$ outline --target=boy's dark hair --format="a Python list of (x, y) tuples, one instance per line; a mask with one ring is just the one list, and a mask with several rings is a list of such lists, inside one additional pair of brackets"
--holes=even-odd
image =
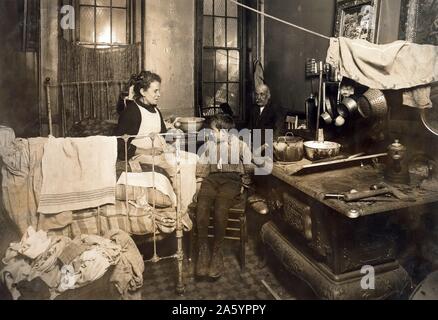
[(213, 126), (219, 130), (224, 129), (228, 130), (236, 127), (234, 120), (230, 115), (222, 114), (215, 114), (217, 115), (213, 115), (210, 119), (210, 127), (213, 128)]

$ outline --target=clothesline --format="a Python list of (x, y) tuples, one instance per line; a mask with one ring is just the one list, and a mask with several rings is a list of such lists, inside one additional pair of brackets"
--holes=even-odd
[(323, 38), (330, 41), (330, 37), (324, 35), (310, 30), (296, 25), (286, 21), (273, 16), (260, 11), (253, 8), (240, 3), (234, 0), (227, 0), (237, 5), (259, 14), (277, 21), (293, 27), (312, 34)]

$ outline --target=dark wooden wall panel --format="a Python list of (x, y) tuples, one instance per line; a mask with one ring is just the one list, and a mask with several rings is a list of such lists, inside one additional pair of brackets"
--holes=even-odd
[[(304, 101), (311, 91), (310, 82), (305, 80), (305, 63), (307, 58), (315, 58), (324, 61), (329, 44), (328, 40), (318, 37), (270, 19), (266, 19), (265, 30), (265, 79), (271, 87), (273, 101), (282, 106), (286, 111), (304, 112)], [(327, 36), (332, 36), (335, 16), (335, 0), (294, 0), (290, 1), (278, 0), (270, 0), (265, 3), (267, 13), (287, 21), (323, 34)]]

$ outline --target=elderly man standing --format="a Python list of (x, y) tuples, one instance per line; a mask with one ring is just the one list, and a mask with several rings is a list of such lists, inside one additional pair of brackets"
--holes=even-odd
[[(269, 87), (265, 84), (261, 84), (256, 87), (255, 95), (256, 103), (251, 109), (249, 114), (248, 129), (252, 129), (253, 147), (258, 148), (258, 142), (261, 142), (262, 145), (267, 144), (272, 146), (273, 141), (266, 141), (265, 137), (269, 137), (269, 135), (265, 135), (265, 130), (273, 130), (273, 135), (274, 139), (282, 132), (283, 126), (283, 114), (282, 109), (274, 106), (271, 101), (271, 93)], [(268, 214), (268, 209), (265, 198), (253, 193), (248, 199), (254, 210), (261, 214)], [(256, 185), (264, 185), (264, 181), (263, 177), (260, 182), (258, 177), (254, 177)], [(261, 139), (256, 139), (256, 135), (257, 133), (261, 134)]]
[[(265, 131), (272, 129), (274, 137), (278, 136), (281, 132), (283, 128), (283, 114), (282, 109), (275, 107), (271, 101), (271, 95), (269, 87), (265, 84), (261, 84), (256, 87), (255, 95), (256, 103), (250, 110), (248, 125), (248, 129), (252, 129), (253, 142), (256, 141), (255, 136), (258, 128), (261, 135), (260, 141), (262, 145), (266, 143), (272, 145), (273, 141), (270, 142), (265, 140)], [(254, 224), (256, 229), (260, 230), (262, 225), (270, 219), (269, 210), (266, 198), (260, 194), (266, 194), (266, 181), (263, 176), (260, 177), (254, 176), (254, 184), (251, 185), (250, 190), (250, 195), (248, 198), (248, 202), (256, 213), (260, 214), (253, 217)], [(265, 264), (265, 258), (262, 252), (261, 253), (263, 246), (260, 237), (258, 237), (256, 247), (262, 257), (261, 266)]]
[(256, 89), (255, 95), (256, 103), (250, 111), (249, 117), (248, 128), (252, 130), (257, 129), (261, 129), (263, 134), (262, 137), (262, 141), (264, 141), (264, 130), (269, 129), (274, 130), (274, 136), (277, 136), (280, 132), (282, 128), (283, 124), (282, 117), (282, 111), (278, 108), (274, 107), (271, 102), (271, 95), (269, 87), (264, 84), (260, 84)]

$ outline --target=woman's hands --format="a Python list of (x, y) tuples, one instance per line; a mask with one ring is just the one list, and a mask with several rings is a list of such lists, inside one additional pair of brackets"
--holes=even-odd
[(137, 153), (140, 154), (156, 156), (162, 155), (164, 151), (162, 147), (158, 147), (150, 148), (146, 149), (140, 148), (137, 147)]

